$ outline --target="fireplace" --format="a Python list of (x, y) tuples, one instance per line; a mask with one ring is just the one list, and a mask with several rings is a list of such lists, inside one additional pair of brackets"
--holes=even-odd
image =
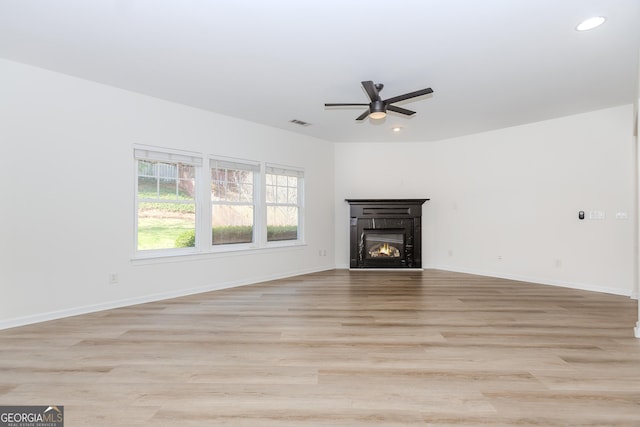
[(350, 206), (350, 268), (421, 268), (421, 226), (422, 204), (429, 199), (346, 199)]

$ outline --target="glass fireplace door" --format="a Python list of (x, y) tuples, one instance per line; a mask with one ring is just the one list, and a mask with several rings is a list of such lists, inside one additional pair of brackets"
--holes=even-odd
[(388, 232), (381, 232), (379, 229), (365, 234), (365, 258), (403, 258), (404, 237), (404, 233)]
[(404, 263), (405, 257), (405, 229), (364, 229), (362, 235), (361, 256), (365, 266), (374, 267), (393, 267)]

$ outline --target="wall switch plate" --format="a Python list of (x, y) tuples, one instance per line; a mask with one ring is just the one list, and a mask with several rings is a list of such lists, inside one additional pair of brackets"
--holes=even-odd
[(589, 219), (594, 220), (601, 220), (605, 219), (605, 213), (604, 211), (594, 210), (593, 211), (589, 211)]
[(616, 212), (615, 217), (616, 219), (620, 220), (624, 220), (628, 219), (628, 215), (627, 212)]

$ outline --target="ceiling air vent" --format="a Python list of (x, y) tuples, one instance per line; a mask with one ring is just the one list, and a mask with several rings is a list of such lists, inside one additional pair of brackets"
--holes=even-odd
[(310, 123), (296, 119), (292, 119), (291, 121), (290, 119), (290, 123), (296, 124), (301, 126), (305, 126), (306, 127), (311, 125)]

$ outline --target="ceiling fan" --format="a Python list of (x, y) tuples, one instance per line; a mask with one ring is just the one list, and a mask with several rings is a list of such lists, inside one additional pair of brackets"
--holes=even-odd
[(380, 83), (374, 85), (373, 81), (363, 81), (361, 84), (372, 102), (367, 104), (363, 103), (325, 103), (325, 107), (352, 106), (368, 106), (368, 110), (356, 118), (356, 120), (364, 120), (368, 115), (373, 119), (383, 119), (386, 115), (387, 111), (390, 111), (410, 116), (416, 112), (396, 106), (391, 104), (428, 94), (433, 93), (432, 89), (428, 88), (412, 92), (382, 100), (379, 93), (383, 89), (384, 85)]

